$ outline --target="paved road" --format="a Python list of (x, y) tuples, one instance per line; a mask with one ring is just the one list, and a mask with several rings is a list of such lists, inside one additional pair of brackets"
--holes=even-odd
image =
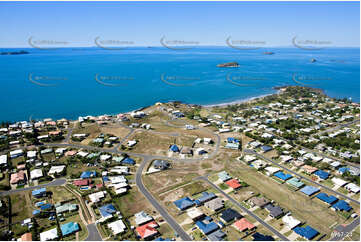
[(243, 152), (253, 154), (259, 157), (260, 158), (272, 163), (277, 166), (278, 166), (283, 169), (288, 171), (288, 172), (293, 174), (315, 185), (319, 186), (344, 198), (345, 199), (347, 199), (354, 203), (359, 204), (359, 201), (356, 200), (349, 197), (326, 186), (318, 183), (296, 172), (295, 172), (288, 168), (283, 166), (276, 162), (252, 150), (246, 149)]
[(88, 237), (84, 240), (87, 241), (102, 241), (102, 239), (98, 230), (95, 224), (88, 224), (87, 227), (88, 233)]
[(158, 202), (152, 195), (145, 187), (142, 180), (142, 172), (147, 163), (148, 163), (149, 159), (144, 159), (143, 161), (137, 170), (136, 177), (136, 184), (141, 192), (146, 198), (153, 206), (162, 216), (164, 219), (173, 229), (184, 241), (191, 241), (191, 238), (175, 220)]
[(242, 209), (243, 211), (247, 213), (265, 227), (267, 228), (282, 240), (284, 241), (288, 241), (288, 238), (283, 235), (267, 223), (262, 219), (260, 218), (255, 214), (251, 211), (244, 207), (239, 203), (227, 194), (217, 186), (213, 183), (206, 177), (198, 177), (199, 180), (201, 180), (205, 181), (215, 189), (217, 190), (223, 195), (230, 201), (238, 207)]
[(330, 241), (340, 241), (344, 239), (346, 237), (351, 237), (352, 233), (352, 232), (360, 223), (360, 219), (359, 217), (354, 220), (354, 221), (347, 225), (338, 225), (333, 232), (334, 237), (330, 238)]
[(6, 191), (0, 192), (0, 196), (4, 196), (19, 192), (23, 191), (39, 189), (39, 188), (51, 186), (60, 186), (66, 183), (66, 179), (62, 178), (61, 179), (57, 179), (52, 181), (49, 183), (36, 186), (34, 186), (22, 188)]

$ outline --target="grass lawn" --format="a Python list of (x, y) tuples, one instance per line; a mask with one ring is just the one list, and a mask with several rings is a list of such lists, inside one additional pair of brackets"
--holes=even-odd
[(59, 202), (67, 201), (72, 200), (77, 198), (64, 187), (62, 186), (54, 186), (56, 187), (49, 186), (51, 187), (47, 187), (47, 190), (52, 192), (53, 193), (52, 195), (53, 203), (55, 204)]
[(161, 225), (160, 226), (158, 229), (159, 232), (163, 238), (171, 238), (175, 237), (175, 235), (173, 229), (166, 223), (165, 223)]
[(132, 189), (128, 191), (128, 193), (119, 197), (116, 197), (112, 199), (113, 205), (117, 207), (123, 216), (126, 218), (130, 217), (136, 213), (137, 213), (143, 210), (147, 212), (152, 215), (153, 208), (138, 190), (137, 188), (132, 188)]
[(11, 212), (12, 210), (11, 219), (12, 223), (20, 222), (24, 220), (25, 219), (32, 217), (32, 210), (30, 206), (30, 202), (28, 198), (26, 198), (28, 192), (19, 192), (10, 195), (11, 203)]

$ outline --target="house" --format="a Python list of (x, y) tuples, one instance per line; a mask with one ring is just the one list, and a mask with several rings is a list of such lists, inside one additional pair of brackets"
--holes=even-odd
[(353, 183), (350, 183), (346, 185), (345, 188), (346, 189), (350, 192), (355, 193), (355, 194), (359, 192), (360, 191), (360, 187)]
[(247, 201), (254, 207), (255, 206), (262, 208), (268, 204), (269, 204), (269, 200), (263, 197), (258, 197), (256, 196), (251, 198)]
[(264, 168), (268, 165), (268, 163), (262, 160), (257, 160), (253, 162), (252, 161), (251, 166), (258, 170), (260, 170)]
[(222, 241), (225, 236), (226, 238), (226, 234), (222, 231), (219, 229), (207, 235), (208, 240), (213, 241)]
[(340, 187), (342, 187), (348, 183), (348, 182), (336, 177), (333, 177), (331, 180), (334, 184)]
[(204, 220), (203, 221), (199, 220), (200, 221), (196, 221), (196, 225), (204, 235), (206, 235), (210, 234), (215, 231), (219, 229), (219, 227), (216, 223), (212, 221)]
[(254, 232), (256, 233), (252, 234), (252, 237), (255, 239), (252, 241), (274, 241), (274, 238), (272, 236), (268, 235), (264, 235), (258, 232)]
[(318, 170), (318, 169), (312, 166), (308, 165), (305, 165), (301, 167), (301, 171), (302, 169), (305, 173), (309, 174), (312, 174)]
[(52, 175), (61, 174), (64, 170), (66, 166), (64, 165), (61, 165), (57, 166), (52, 166), (49, 171), (48, 174), (48, 175)]
[(294, 177), (286, 181), (286, 183), (294, 187), (295, 188), (299, 189), (303, 187), (304, 185), (304, 183), (300, 181), (300, 179), (296, 177)]
[(314, 175), (318, 176), (320, 179), (325, 180), (329, 177), (330, 174), (322, 170), (319, 170), (315, 172)]
[(313, 238), (319, 234), (319, 232), (308, 225), (305, 227), (301, 227), (299, 226), (294, 228), (293, 231), (297, 234), (308, 240), (312, 240)]
[(248, 230), (253, 230), (256, 226), (250, 222), (245, 218), (242, 218), (238, 220), (233, 224), (233, 228), (234, 226), (238, 231), (242, 232)]
[(89, 195), (89, 198), (92, 203), (97, 203), (106, 196), (106, 192), (104, 191), (100, 191)]
[(211, 200), (217, 197), (214, 193), (202, 192), (201, 197), (200, 197), (194, 201), (197, 206), (199, 206), (205, 203), (206, 202)]
[(20, 242), (25, 241), (32, 241), (32, 233), (28, 232), (29, 233), (25, 233), (20, 237), (22, 238), (18, 239), (18, 241), (22, 241)]
[(198, 208), (194, 207), (187, 210), (187, 215), (194, 221), (196, 221), (202, 218), (203, 216), (204, 218), (204, 213), (199, 210)]
[(34, 160), (37, 156), (37, 151), (27, 151), (27, 158), (32, 159), (34, 158)]
[(35, 170), (31, 170), (30, 173), (30, 178), (33, 180), (35, 180), (44, 176), (43, 175), (42, 169), (33, 169)]
[(282, 220), (285, 225), (290, 229), (292, 229), (301, 224), (301, 221), (298, 220), (292, 217), (293, 216), (289, 213), (286, 214), (286, 215), (282, 217)]
[(351, 210), (352, 209), (347, 202), (343, 200), (340, 200), (338, 201), (334, 204), (333, 204), (331, 208), (336, 211), (347, 211), (347, 212)]
[(1, 155), (0, 158), (0, 167), (6, 167), (7, 165), (7, 155)]
[(281, 207), (272, 205), (273, 204), (267, 204), (264, 208), (269, 212), (269, 216), (273, 218), (277, 218), (276, 219), (282, 216), (284, 213)]
[(309, 196), (311, 196), (316, 193), (320, 191), (320, 189), (316, 187), (310, 186), (308, 186), (308, 185), (304, 187), (299, 191)]
[(212, 139), (210, 138), (204, 138), (203, 141), (204, 139), (204, 144), (209, 144), (213, 143)]
[(17, 149), (19, 150), (10, 151), (10, 158), (13, 159), (18, 157), (23, 156), (24, 153), (22, 149)]
[(266, 145), (262, 145), (264, 146), (261, 146), (262, 153), (264, 153), (268, 152), (272, 150), (272, 147)]
[(135, 165), (135, 161), (129, 157), (126, 157), (123, 161), (122, 159), (122, 163), (125, 164), (131, 165)]
[(223, 171), (218, 173), (218, 178), (223, 182), (224, 182), (232, 178), (231, 175), (230, 177), (226, 171)]
[(262, 145), (259, 141), (251, 141), (253, 142), (249, 142), (248, 145), (252, 148), (254, 149), (257, 148)]
[(89, 185), (91, 180), (89, 179), (82, 179), (78, 180), (74, 180), (73, 183), (74, 186), (87, 186)]
[(181, 151), (180, 154), (184, 157), (188, 157), (193, 155), (193, 151), (192, 149), (188, 147), (184, 147)]
[(113, 235), (116, 235), (122, 233), (126, 230), (126, 226), (122, 220), (120, 218), (119, 220), (115, 220), (117, 221), (112, 222), (107, 225), (109, 229), (111, 229), (113, 233)]
[(204, 204), (205, 207), (213, 211), (217, 211), (223, 208), (224, 206), (224, 201), (220, 198), (216, 198), (214, 199), (213, 199), (205, 203)]
[(135, 214), (134, 213), (135, 218), (135, 222), (137, 226), (142, 225), (151, 221), (154, 220), (153, 217), (152, 217), (145, 212), (143, 211), (140, 212)]
[(84, 179), (93, 178), (91, 177), (96, 177), (96, 171), (85, 171), (81, 174), (80, 178)]
[(238, 219), (242, 218), (242, 215), (237, 212), (236, 210), (229, 208), (228, 208), (223, 211), (222, 212), (220, 218), (223, 222), (228, 223)]
[(169, 151), (176, 153), (176, 152), (180, 152), (180, 151), (177, 145), (174, 144), (170, 146)]
[(54, 240), (58, 238), (58, 233), (57, 228), (53, 228), (55, 229), (48, 230), (44, 232), (40, 233), (40, 241), (47, 241)]
[(117, 211), (115, 207), (111, 204), (106, 204), (99, 208), (99, 211), (103, 219), (107, 219), (112, 217), (114, 213), (118, 212)]
[(195, 204), (193, 200), (192, 201), (189, 197), (185, 197), (183, 198), (182, 198), (173, 202), (178, 209), (182, 211), (188, 208), (193, 206)]
[(337, 173), (341, 175), (345, 173), (350, 171), (350, 168), (346, 167), (342, 167), (338, 169)]
[(132, 147), (137, 144), (137, 141), (135, 140), (130, 140), (131, 141), (128, 141), (127, 145), (129, 146), (127, 147)]
[(289, 162), (294, 158), (291, 156), (285, 155), (281, 155), (280, 158), (283, 163)]
[(325, 193), (320, 193), (316, 195), (317, 198), (322, 201), (330, 205), (337, 201), (339, 199), (335, 197), (336, 196), (330, 195), (330, 196)]
[(232, 179), (225, 182), (228, 186), (229, 186), (235, 190), (241, 188), (242, 186), (237, 179)]
[(284, 181), (286, 181), (291, 178), (292, 178), (292, 175), (283, 173), (284, 172), (279, 171), (275, 173), (274, 176)]
[(68, 222), (68, 223), (61, 225), (60, 228), (63, 236), (65, 236), (78, 232), (80, 228), (78, 223), (74, 222)]
[(62, 205), (58, 206), (60, 205), (55, 205), (56, 213), (59, 214), (70, 212), (76, 211), (78, 210), (78, 206), (77, 204), (73, 204), (67, 203)]
[(225, 148), (227, 148), (231, 149), (236, 150), (240, 149), (240, 143), (227, 143), (225, 146)]
[(22, 170), (19, 171), (19, 172), (11, 174), (10, 183), (11, 184), (16, 184), (21, 185), (25, 184), (27, 179), (26, 176), (25, 172)]
[(168, 161), (164, 160), (155, 160), (153, 163), (154, 168), (157, 169), (164, 170), (169, 168), (170, 167), (170, 163)]
[(148, 223), (136, 228), (136, 231), (138, 235), (139, 235), (141, 239), (148, 240), (151, 238), (154, 238), (159, 233), (156, 228), (159, 226), (155, 221), (152, 221)]
[(243, 158), (243, 159), (247, 164), (251, 164), (249, 163), (252, 162), (256, 160), (256, 156), (250, 155), (245, 155)]
[(32, 196), (36, 198), (40, 198), (46, 196), (46, 188), (45, 187), (35, 190), (32, 191)]

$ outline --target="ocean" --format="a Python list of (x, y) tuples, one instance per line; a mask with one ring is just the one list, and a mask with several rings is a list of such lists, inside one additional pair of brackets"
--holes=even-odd
[[(204, 105), (223, 104), (277, 92), (272, 87), (287, 85), (303, 85), (323, 89), (327, 95), (337, 98), (350, 98), (355, 102), (360, 102), (360, 48), (331, 48), (316, 50), (305, 50), (294, 47), (282, 48), (267, 48), (274, 55), (264, 55), (264, 49), (250, 50), (239, 50), (226, 47), (197, 47), (185, 50), (174, 50), (163, 47), (136, 47), (118, 50), (112, 50), (90, 47), (86, 48), (37, 49), (33, 48), (9, 49), (0, 49), (0, 52), (25, 50), (30, 54), (18, 55), (0, 55), (0, 75), (1, 91), (0, 100), (1, 106), (0, 121), (16, 121), (47, 118), (57, 119), (62, 118), (75, 119), (81, 116), (90, 115), (113, 114), (130, 111), (156, 103), (176, 100), (188, 103)], [(219, 63), (238, 62), (240, 67), (228, 68), (216, 67)], [(317, 62), (310, 62), (313, 57)]]

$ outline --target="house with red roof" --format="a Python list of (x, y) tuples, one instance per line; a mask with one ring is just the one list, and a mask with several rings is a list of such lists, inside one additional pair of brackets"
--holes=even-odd
[(225, 183), (232, 188), (236, 190), (237, 189), (241, 188), (241, 185), (237, 179), (232, 179), (225, 182)]
[(256, 226), (250, 222), (246, 219), (245, 218), (241, 218), (241, 219), (236, 221), (233, 225), (233, 227), (234, 227), (241, 232), (248, 230), (251, 230), (255, 228)]
[(25, 170), (20, 170), (19, 172), (11, 174), (10, 183), (12, 184), (16, 184), (20, 185), (21, 184), (25, 184), (26, 182), (26, 175), (24, 171)]
[(73, 185), (78, 186), (88, 186), (90, 184), (91, 180), (89, 179), (82, 179), (80, 180), (75, 180), (73, 181)]
[(142, 239), (147, 239), (152, 238), (156, 235), (158, 234), (158, 230), (156, 229), (159, 225), (154, 221), (152, 221), (136, 228), (137, 233), (141, 238)]

